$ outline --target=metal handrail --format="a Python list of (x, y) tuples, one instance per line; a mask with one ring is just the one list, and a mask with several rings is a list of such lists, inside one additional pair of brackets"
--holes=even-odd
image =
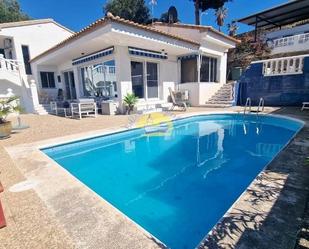
[(257, 115), (260, 111), (260, 108), (262, 108), (261, 112), (265, 111), (264, 110), (264, 106), (265, 102), (263, 98), (260, 98), (259, 103), (257, 110)]
[(244, 109), (244, 114), (246, 114), (247, 107), (249, 107), (249, 112), (251, 112), (251, 99), (249, 96), (246, 100), (245, 106)]

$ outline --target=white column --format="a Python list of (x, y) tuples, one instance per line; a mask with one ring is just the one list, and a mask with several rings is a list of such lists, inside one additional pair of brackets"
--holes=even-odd
[(118, 98), (119, 106), (122, 110), (123, 111), (124, 110), (123, 101), (124, 96), (128, 93), (132, 93), (131, 69), (131, 62), (130, 57), (128, 51), (128, 47), (124, 46), (115, 46), (115, 50), (114, 52), (115, 58), (116, 78), (117, 84)]
[(227, 53), (223, 53), (223, 54), (224, 55), (220, 56), (217, 67), (218, 68), (217, 70), (217, 74), (219, 83), (225, 84), (226, 82), (227, 63)]
[(34, 80), (29, 81), (31, 82), (30, 85), (30, 89), (32, 100), (33, 105), (34, 107), (38, 105), (39, 105), (39, 101), (37, 87)]
[(197, 59), (197, 82), (200, 83), (200, 76), (201, 62), (201, 56), (203, 55), (198, 54)]

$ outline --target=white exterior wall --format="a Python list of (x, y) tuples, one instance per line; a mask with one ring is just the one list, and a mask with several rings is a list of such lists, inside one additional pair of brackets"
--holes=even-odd
[[(37, 104), (37, 93), (35, 96), (34, 92), (37, 89), (34, 84), (31, 88), (30, 80), (34, 78), (38, 78), (38, 68), (32, 68), (32, 75), (26, 75), (25, 69), (23, 61), (22, 45), (28, 46), (30, 59), (34, 57), (72, 35), (72, 32), (52, 22), (43, 22), (45, 23), (11, 27), (3, 27), (0, 31), (0, 48), (4, 48), (3, 42), (5, 38), (10, 38), (12, 41), (12, 48), (11, 48), (13, 59), (18, 61), (19, 63), (18, 71), (14, 72), (6, 71), (2, 70), (0, 73), (0, 78), (4, 79), (1, 85), (0, 94), (8, 88), (14, 89), (15, 94), (21, 97), (21, 102), (24, 109), (28, 112), (34, 112)], [(53, 95), (57, 94), (56, 90), (52, 89), (47, 91), (47, 93)], [(17, 78), (14, 74), (18, 74)]]
[(51, 23), (46, 23), (15, 27), (3, 28), (0, 32), (0, 36), (5, 36), (13, 38), (13, 53), (14, 59), (18, 60), (23, 62), (23, 56), (21, 48), (22, 45), (26, 45), (29, 47), (30, 59), (34, 57), (60, 42), (68, 37), (72, 35), (72, 33), (65, 29), (59, 26), (54, 23), (50, 22)]
[(187, 83), (179, 84), (179, 86), (178, 86), (180, 90), (189, 90), (189, 102), (190, 102), (192, 106), (200, 106), (205, 105), (208, 100), (222, 87), (223, 83), (211, 83), (203, 82), (199, 83), (195, 82), (189, 82), (191, 83)]

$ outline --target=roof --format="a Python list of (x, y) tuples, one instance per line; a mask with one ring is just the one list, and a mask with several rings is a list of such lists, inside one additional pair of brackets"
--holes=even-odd
[(8, 28), (17, 27), (25, 26), (39, 24), (49, 23), (53, 23), (58, 26), (68, 31), (73, 34), (75, 33), (75, 32), (63, 26), (52, 19), (50, 18), (46, 18), (48, 19), (40, 19), (30, 20), (14, 22), (2, 23), (0, 23), (0, 30), (4, 28)]
[(140, 29), (145, 30), (150, 32), (168, 37), (174, 39), (188, 43), (189, 43), (196, 46), (201, 46), (198, 42), (188, 39), (183, 38), (179, 36), (170, 34), (170, 33), (158, 30), (152, 27), (140, 24), (121, 18), (118, 16), (114, 16), (110, 13), (106, 13), (108, 14), (103, 18), (99, 19), (96, 21), (87, 26), (61, 42), (30, 60), (32, 62), (40, 58), (45, 55), (63, 47), (68, 44), (89, 33), (110, 23), (118, 23)]
[(309, 19), (309, 0), (295, 0), (284, 4), (259, 12), (237, 20), (239, 22), (244, 23), (250, 25), (258, 25), (255, 27), (260, 28), (270, 29), (272, 28), (279, 27), (293, 23), (304, 20)]
[(196, 29), (202, 31), (210, 31), (215, 33), (231, 41), (238, 43), (242, 42), (241, 41), (233, 37), (227, 35), (217, 30), (211, 26), (195, 25), (191, 24), (175, 23), (169, 24), (171, 23), (155, 22), (154, 23), (150, 25), (167, 26), (172, 27), (170, 26), (176, 27), (192, 29)]

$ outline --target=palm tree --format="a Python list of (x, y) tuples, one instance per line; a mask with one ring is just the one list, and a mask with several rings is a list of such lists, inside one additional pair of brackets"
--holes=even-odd
[(229, 36), (236, 36), (236, 33), (238, 29), (238, 27), (235, 21), (232, 21), (231, 23), (227, 25), (229, 34)]
[(224, 21), (227, 16), (227, 10), (228, 12), (227, 8), (223, 7), (221, 7), (217, 9), (215, 13), (216, 17), (216, 21), (219, 27), (219, 31), (221, 31), (221, 27), (224, 25)]

